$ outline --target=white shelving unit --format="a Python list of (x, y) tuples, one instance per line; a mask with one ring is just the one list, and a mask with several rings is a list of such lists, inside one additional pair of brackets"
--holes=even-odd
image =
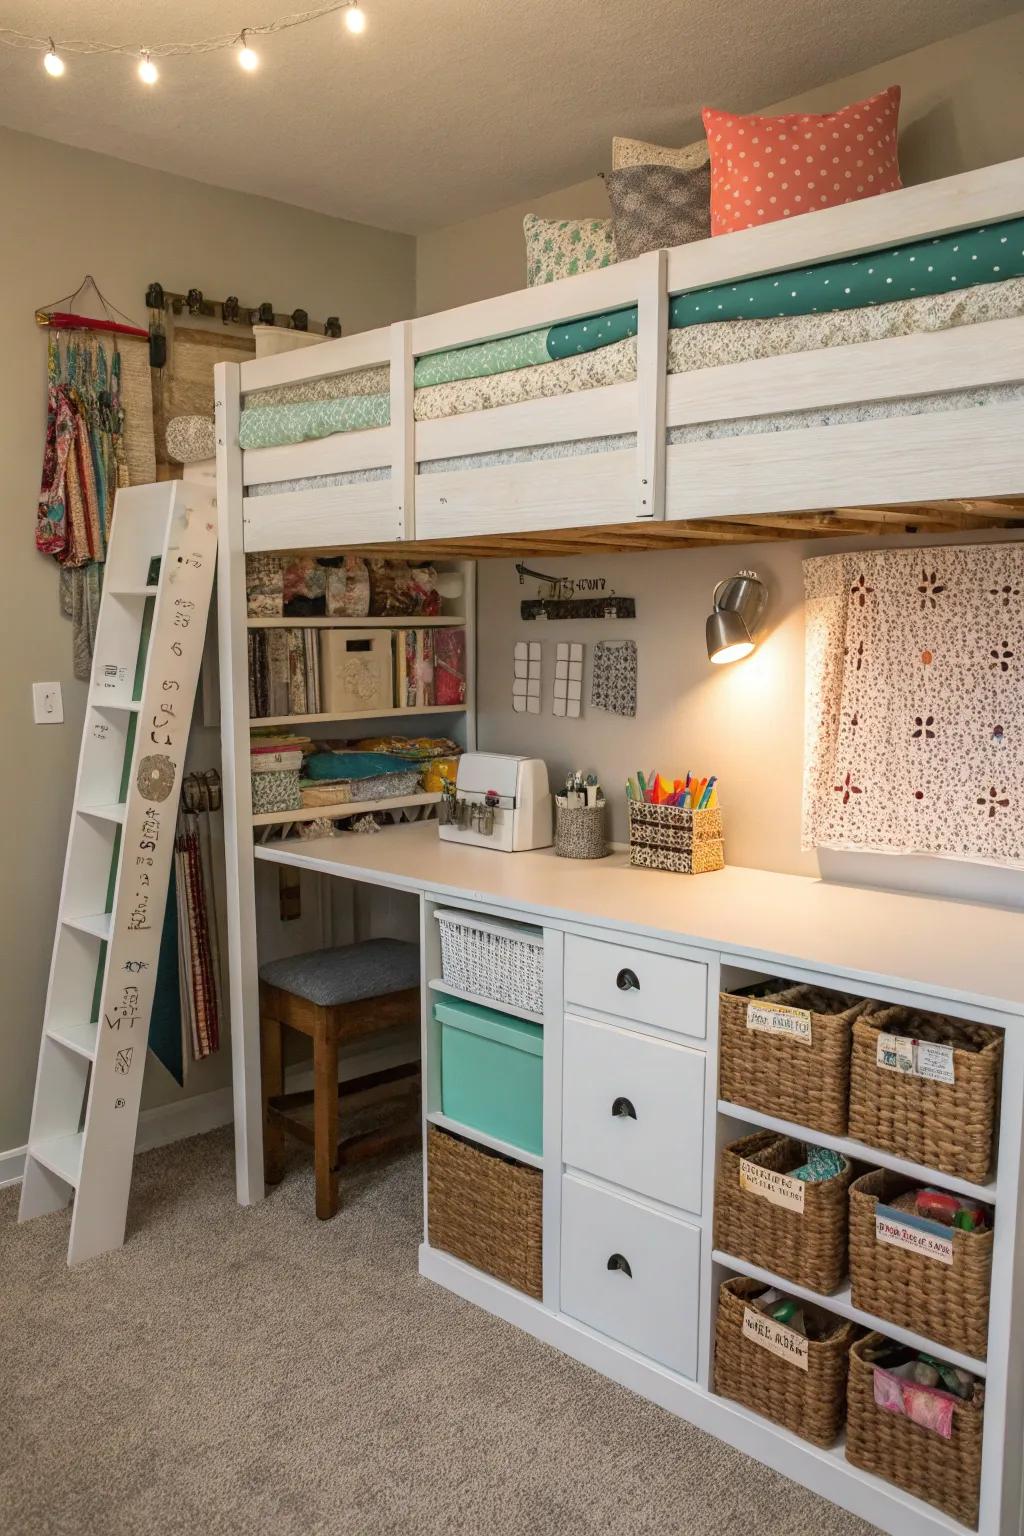
[(460, 715), (467, 712), (468, 705), (436, 705), (432, 706), (407, 706), (342, 713), (297, 714), (267, 717), (250, 717), (249, 723), (252, 728), (282, 727), (309, 724), (325, 724), (372, 721), (386, 722), (395, 718), (405, 719)]
[(543, 1016), (533, 1011), (456, 988), (442, 979), (435, 977), (428, 982), (429, 990), (456, 998), (531, 1022), (543, 1024)]
[(372, 616), (353, 618), (330, 616), (288, 617), (248, 617), (247, 624), (248, 629), (271, 628), (376, 628), (387, 629), (436, 627), (451, 628), (464, 627), (467, 622), (464, 617), (457, 615), (438, 615), (434, 616), (409, 616), (401, 618)]

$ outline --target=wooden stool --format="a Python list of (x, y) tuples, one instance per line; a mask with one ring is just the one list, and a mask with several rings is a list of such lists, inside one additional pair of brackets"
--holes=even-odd
[[(361, 1121), (366, 1122), (365, 1108), (383, 1109), (385, 1123), (359, 1127), (339, 1145), (339, 1044), (420, 1019), (419, 950), (415, 944), (391, 939), (376, 939), (269, 962), (260, 968), (260, 1003), (265, 1179), (272, 1186), (283, 1178), (284, 1136), (286, 1132), (314, 1147), (317, 1218), (328, 1219), (338, 1211), (338, 1164), (420, 1143), (418, 1061), (347, 1082), (340, 1091), (347, 1104), (358, 1096)], [(287, 1027), (313, 1040), (314, 1086), (312, 1092), (284, 1094), (283, 1031)], [(313, 1107), (312, 1122), (299, 1111)]]

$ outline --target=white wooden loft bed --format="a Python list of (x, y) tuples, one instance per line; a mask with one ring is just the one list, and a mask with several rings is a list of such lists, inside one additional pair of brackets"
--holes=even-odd
[[(1024, 316), (669, 374), (666, 370), (668, 302), (678, 294), (1017, 218), (1024, 214), (1024, 159), (634, 259), (608, 268), (293, 352), (218, 368), (218, 477), (222, 501), (236, 516), (234, 543), (248, 551), (409, 546), (409, 554), (470, 556), (694, 545), (730, 539), (999, 525), (1020, 516), (1024, 477), (1024, 400), (981, 410), (912, 414), (683, 443), (669, 442), (670, 429), (703, 422), (743, 423), (763, 415), (1017, 384), (1024, 382)], [(635, 304), (638, 312), (636, 380), (428, 421), (414, 420), (413, 362), (420, 356), (578, 319)], [(239, 449), (238, 426), (243, 399), (255, 389), (335, 378), (342, 394), (346, 373), (389, 364), (390, 425), (279, 447)], [(460, 458), (627, 435), (626, 448), (463, 469)], [(349, 474), (374, 470), (388, 477), (308, 489), (274, 489), (284, 483)]]

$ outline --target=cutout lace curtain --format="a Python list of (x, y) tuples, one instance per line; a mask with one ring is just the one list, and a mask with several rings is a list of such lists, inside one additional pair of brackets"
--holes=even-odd
[(995, 544), (839, 554), (805, 561), (806, 669), (803, 847), (936, 855), (992, 864), (1017, 865), (1024, 861), (1024, 544)]

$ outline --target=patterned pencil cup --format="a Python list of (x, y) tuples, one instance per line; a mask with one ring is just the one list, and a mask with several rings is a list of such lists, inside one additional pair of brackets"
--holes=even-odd
[(692, 874), (715, 871), (725, 867), (720, 808), (699, 810), (685, 809), (678, 806), (631, 801), (628, 805), (630, 838), (630, 862), (632, 866)]
[(606, 833), (606, 804), (602, 800), (598, 805), (587, 807), (564, 807), (556, 803), (554, 849), (557, 856), (564, 858), (586, 860), (604, 858), (608, 852)]

